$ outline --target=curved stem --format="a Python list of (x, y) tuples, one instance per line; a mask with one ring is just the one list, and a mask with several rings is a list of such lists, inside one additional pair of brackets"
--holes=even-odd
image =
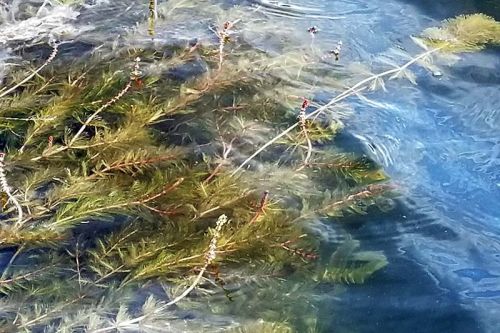
[(11, 188), (8, 184), (5, 172), (4, 163), (5, 154), (4, 153), (0, 153), (0, 189), (4, 192), (5, 192), (10, 202), (12, 202), (16, 208), (18, 213), (18, 217), (17, 220), (16, 225), (20, 225), (22, 223), (23, 217), (23, 211), (21, 206), (17, 199), (15, 198), (11, 192)]
[(227, 218), (225, 215), (221, 215), (217, 220), (216, 225), (213, 236), (211, 240), (209, 248), (205, 256), (206, 260), (204, 266), (203, 266), (193, 282), (184, 292), (171, 301), (159, 307), (150, 313), (145, 314), (141, 316), (118, 323), (116, 325), (95, 330), (90, 333), (100, 333), (122, 328), (136, 324), (140, 323), (147, 318), (152, 315), (157, 314), (164, 310), (168, 307), (177, 303), (184, 298), (197, 286), (203, 275), (216, 256), (217, 243), (223, 225), (227, 223)]
[(55, 149), (46, 154), (42, 154), (42, 155), (31, 159), (31, 161), (37, 161), (45, 157), (51, 156), (60, 152), (70, 149), (77, 140), (81, 135), (86, 128), (92, 121), (96, 117), (103, 111), (115, 103), (125, 95), (129, 91), (132, 86), (132, 80), (129, 80), (126, 86), (115, 96), (103, 105), (98, 109), (90, 116), (87, 119), (82, 125), (78, 131), (73, 137), (68, 144)]
[[(420, 60), (440, 50), (442, 48), (437, 48), (426, 51), (401, 66), (369, 77), (359, 82), (334, 98), (324, 105), (305, 116), (305, 119), (313, 118), (318, 116), (330, 107), (340, 101), (366, 88), (365, 85), (370, 82), (379, 78), (396, 73), (405, 69)], [(276, 136), (267, 142), (238, 166), (231, 174), (232, 177), (237, 173), (252, 160), (268, 147), (290, 132), (298, 126), (300, 122), (296, 122)]]
[(81, 126), (79, 130), (75, 135), (70, 141), (68, 144), (68, 147), (72, 146), (83, 132), (87, 126), (91, 123), (94, 118), (96, 117), (103, 111), (109, 107), (116, 102), (125, 95), (126, 92), (130, 89), (132, 85), (132, 81), (130, 80), (127, 84), (119, 93), (98, 109), (89, 117), (87, 119), (83, 125)]
[[(196, 277), (195, 281), (180, 295), (173, 300), (160, 307), (153, 311), (153, 314), (157, 314), (169, 306), (174, 305), (188, 295), (198, 284), (209, 265), (207, 261)], [(118, 324), (115, 326), (107, 327), (91, 331), (91, 333), (98, 333), (107, 332), (112, 330), (126, 327), (132, 325), (137, 324), (144, 320), (152, 314), (144, 314), (144, 315), (128, 320)]]
[(31, 74), (24, 79), (23, 80), (12, 87), (1, 93), (0, 94), (0, 98), (2, 98), (18, 88), (31, 79), (36, 75), (44, 68), (52, 62), (56, 56), (58, 52), (58, 44), (54, 42), (53, 50), (52, 52), (45, 62)]

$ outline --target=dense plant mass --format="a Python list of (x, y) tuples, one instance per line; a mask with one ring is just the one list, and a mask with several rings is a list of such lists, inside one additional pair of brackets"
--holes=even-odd
[[(150, 0), (144, 4), (144, 25), (127, 37), (129, 41), (145, 30), (152, 41), (136, 45), (129, 43), (107, 43), (92, 48), (76, 57), (69, 41), (51, 34), (30, 39), (33, 43), (17, 50), (19, 66), (12, 67), (4, 79), (0, 93), (0, 182), (2, 194), (0, 245), (4, 263), (0, 279), (0, 321), (3, 331), (90, 332), (179, 330), (199, 331), (200, 323), (209, 331), (248, 332), (309, 332), (321, 330), (314, 318), (318, 309), (305, 295), (307, 290), (324, 283), (348, 284), (362, 283), (388, 263), (383, 253), (363, 250), (359, 241), (352, 238), (346, 228), (353, 215), (389, 209), (391, 199), (398, 191), (378, 165), (363, 155), (357, 155), (336, 145), (335, 137), (342, 129), (342, 120), (350, 114), (337, 104), (351, 95), (362, 98), (371, 90), (386, 87), (385, 80), (405, 78), (415, 81), (409, 67), (418, 62), (431, 67), (430, 56), (443, 51), (471, 51), (499, 41), (499, 23), (483, 15), (459, 17), (445, 22), (443, 27), (427, 31), (416, 42), (426, 50), (401, 66), (364, 78), (346, 89), (350, 81), (331, 64), (342, 60), (342, 44), (322, 55), (308, 47), (285, 48), (278, 55), (260, 51), (245, 40), (245, 33), (256, 27), (259, 11), (208, 6), (204, 9), (211, 18), (211, 40), (187, 39), (156, 47), (157, 24), (190, 13), (192, 5), (186, 2), (160, 4)], [(62, 10), (75, 11), (85, 4), (42, 4), (48, 8), (26, 7), (19, 20), (41, 20)], [(338, 225), (340, 244), (334, 249), (324, 249), (313, 228), (321, 219)], [(309, 93), (313, 76), (316, 83), (336, 92), (330, 102), (320, 106)], [(187, 313), (203, 313), (198, 320), (184, 320)], [(20, 61), (41, 56), (46, 60)]]

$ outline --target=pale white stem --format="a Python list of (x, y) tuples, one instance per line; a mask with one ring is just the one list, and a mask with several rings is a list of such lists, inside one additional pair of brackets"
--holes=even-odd
[[(307, 119), (318, 116), (333, 105), (356, 93), (360, 90), (366, 89), (365, 85), (370, 82), (379, 78), (396, 73), (405, 69), (420, 60), (440, 50), (442, 48), (435, 48), (437, 49), (432, 49), (425, 52), (412, 59), (403, 65), (399, 67), (371, 76), (359, 82), (334, 98), (324, 105), (312, 112), (306, 115), (305, 119)], [(263, 151), (278, 140), (289, 133), (299, 125), (298, 121), (267, 142), (238, 166), (231, 174), (232, 177), (236, 174), (245, 166)]]
[(48, 3), (52, 4), (51, 3), (51, 1), (49, 0), (45, 0), (41, 6), (39, 8), (36, 14), (36, 16), (39, 16), (44, 8), (45, 8)]
[(54, 42), (53, 50), (49, 57), (46, 61), (31, 74), (24, 79), (23, 80), (12, 87), (1, 93), (0, 94), (0, 98), (2, 98), (18, 88), (30, 80), (54, 60), (58, 52), (58, 44)]
[(39, 118), (25, 118), (7, 117), (0, 117), (0, 119), (4, 120), (17, 121), (52, 121), (56, 119), (55, 117)]
[(4, 162), (5, 155), (4, 153), (0, 153), (0, 189), (4, 192), (5, 192), (7, 196), (9, 201), (16, 207), (18, 215), (16, 225), (18, 225), (22, 223), (23, 217), (23, 211), (21, 206), (18, 201), (13, 195), (12, 193), (6, 177)]
[(107, 332), (113, 330), (128, 327), (139, 323), (149, 317), (153, 314), (157, 314), (164, 310), (169, 306), (174, 305), (188, 295), (198, 284), (206, 270), (209, 264), (205, 264), (203, 268), (201, 269), (194, 282), (181, 294), (173, 300), (158, 308), (153, 311), (153, 313), (149, 313), (123, 322), (117, 323), (116, 326), (103, 328), (92, 331), (91, 333), (98, 333)]
[(89, 117), (87, 119), (83, 125), (81, 126), (79, 130), (75, 135), (70, 141), (68, 145), (68, 146), (72, 146), (83, 132), (88, 125), (103, 111), (109, 107), (123, 97), (131, 87), (132, 85), (132, 81), (129, 81), (125, 87), (115, 96), (113, 98), (103, 105), (98, 109)]
[(74, 147), (72, 146), (77, 140), (86, 128), (91, 122), (93, 120), (103, 111), (110, 106), (115, 103), (125, 95), (132, 86), (132, 79), (127, 84), (119, 93), (106, 103), (94, 112), (82, 125), (78, 131), (68, 144), (55, 149), (44, 155), (38, 156), (31, 159), (31, 161), (37, 161), (45, 157), (53, 155), (69, 149)]
[(305, 137), (307, 142), (308, 148), (306, 156), (304, 159), (304, 164), (307, 165), (308, 165), (310, 159), (312, 154), (312, 143), (310, 139), (306, 128), (304, 128), (303, 131)]
[(223, 61), (224, 55), (224, 42), (225, 44), (224, 38), (225, 37), (221, 36), (219, 42), (219, 65), (218, 69), (221, 70), (222, 68)]
[(218, 238), (220, 237), (220, 232), (223, 226), (228, 221), (226, 215), (221, 215), (217, 221), (213, 237), (211, 240), (210, 245), (205, 257), (205, 263), (191, 285), (181, 294), (171, 301), (159, 307), (152, 312), (135, 318), (118, 323), (116, 325), (95, 330), (89, 333), (98, 333), (107, 332), (113, 330), (119, 330), (123, 328), (138, 324), (152, 315), (158, 314), (167, 308), (177, 303), (188, 295), (198, 284), (206, 270), (215, 258)]

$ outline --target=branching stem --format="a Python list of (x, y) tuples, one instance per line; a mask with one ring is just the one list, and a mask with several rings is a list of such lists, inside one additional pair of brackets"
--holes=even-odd
[[(184, 180), (184, 178), (179, 178), (176, 182), (166, 187), (160, 192), (153, 195), (144, 196), (137, 200), (129, 202), (125, 202), (121, 203), (97, 208), (85, 211), (84, 214), (88, 216), (97, 213), (121, 208), (125, 207), (136, 206), (142, 206), (149, 209), (147, 203), (156, 199), (177, 188)], [(61, 219), (54, 222), (56, 224), (67, 223), (71, 221), (76, 220), (80, 218), (81, 214), (79, 215), (72, 215)]]
[(264, 215), (265, 209), (267, 207), (269, 199), (269, 191), (265, 191), (262, 196), (258, 207), (249, 223), (250, 224), (252, 224), (256, 222), (263, 213)]
[(126, 162), (114, 163), (108, 166), (101, 170), (97, 170), (94, 174), (90, 175), (87, 179), (93, 179), (108, 172), (118, 170), (124, 168), (131, 167), (135, 166), (136, 167), (144, 166), (174, 159), (175, 157), (174, 155), (167, 156), (145, 159), (136, 161)]
[[(334, 98), (324, 105), (320, 107), (306, 116), (305, 119), (314, 118), (314, 119), (333, 105), (367, 88), (366, 85), (372, 81), (388, 75), (394, 74), (405, 69), (420, 60), (440, 50), (442, 48), (435, 48), (422, 53), (408, 62), (401, 66), (369, 77), (359, 82)], [(247, 165), (251, 161), (263, 151), (270, 146), (296, 128), (300, 122), (296, 122), (273, 138), (268, 141), (238, 166), (231, 174), (231, 177), (235, 175)]]
[(69, 142), (68, 144), (52, 150), (47, 153), (37, 157), (30, 159), (33, 161), (37, 161), (43, 158), (48, 157), (67, 150), (73, 147), (73, 145), (79, 138), (89, 124), (103, 111), (115, 103), (125, 95), (131, 88), (134, 81), (131, 79), (123, 89), (116, 95), (98, 109), (90, 116), (87, 119), (82, 125), (78, 131)]

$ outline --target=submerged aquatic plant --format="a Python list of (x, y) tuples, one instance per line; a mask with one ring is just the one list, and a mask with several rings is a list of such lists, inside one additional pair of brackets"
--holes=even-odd
[[(215, 42), (168, 45), (160, 52), (151, 44), (138, 48), (106, 44), (70, 63), (58, 57), (57, 42), (48, 58), (30, 75), (21, 69), (10, 72), (8, 87), (0, 93), (0, 140), (3, 152), (0, 162), (0, 185), (6, 196), (1, 214), (0, 246), (10, 258), (0, 277), (0, 324), (3, 330), (60, 332), (154, 331), (166, 325), (185, 331), (197, 331), (199, 327), (181, 319), (185, 308), (200, 309), (220, 318), (238, 309), (252, 309), (214, 331), (304, 331), (315, 328), (314, 305), (303, 301), (304, 308), (290, 309), (291, 300), (300, 300), (319, 283), (362, 283), (388, 263), (381, 252), (368, 252), (338, 224), (345, 239), (331, 254), (321, 253), (318, 239), (311, 235), (310, 222), (320, 219), (347, 221), (352, 214), (366, 214), (375, 206), (384, 211), (395, 189), (379, 166), (369, 159), (334, 147), (335, 134), (343, 129), (338, 118), (317, 117), (343, 99), (384, 85), (382, 79), (400, 77), (411, 65), (445, 48), (430, 49), (403, 65), (360, 81), (322, 107), (304, 98), (297, 122), (297, 86), (285, 77), (296, 69), (305, 74), (307, 65), (294, 51), (275, 57), (253, 48), (238, 35), (258, 12), (222, 11), (218, 7), (206, 6), (224, 17), (222, 25), (212, 31)], [(162, 15), (155, 17), (155, 25), (173, 18), (175, 10), (187, 7), (183, 3), (167, 4), (168, 10), (153, 5)], [(198, 65), (202, 70), (196, 75), (180, 78), (183, 68)], [(273, 303), (287, 305), (284, 313), (272, 311)], [(275, 142), (277, 148), (268, 154), (263, 151)], [(281, 91), (278, 99), (266, 92)]]
[(438, 48), (443, 51), (456, 53), (457, 52), (470, 52), (480, 50), (489, 45), (500, 44), (500, 23), (494, 20), (493, 18), (483, 14), (473, 14), (471, 15), (463, 15), (450, 19), (444, 21), (441, 27), (437, 28), (431, 28), (427, 29), (423, 32), (424, 42), (434, 48)]
[(158, 5), (157, 4), (157, 0), (149, 0), (149, 16), (148, 21), (149, 19), (149, 24), (148, 31), (149, 35), (154, 36), (155, 32), (155, 22), (158, 18), (158, 13), (157, 9)]
[[(253, 159), (261, 153), (267, 148), (292, 131), (307, 119), (317, 119), (320, 115), (348, 97), (355, 95), (366, 100), (362, 93), (367, 90), (374, 90), (380, 87), (385, 90), (384, 78), (388, 77), (390, 79), (406, 78), (415, 84), (413, 73), (409, 71), (409, 67), (417, 63), (423, 63), (424, 66), (430, 66), (431, 60), (431, 56), (440, 52), (461, 52), (476, 51), (481, 49), (488, 45), (500, 44), (500, 22), (496, 21), (492, 18), (482, 14), (474, 14), (476, 15), (461, 16), (443, 22), (443, 27), (435, 29), (428, 29), (424, 35), (427, 39), (422, 42), (418, 39), (414, 39), (417, 43), (425, 49), (425, 52), (413, 57), (403, 65), (397, 65), (393, 68), (378, 74), (374, 74), (358, 82), (330, 100), (328, 103), (319, 107), (268, 141), (244, 161), (233, 171), (233, 175), (237, 173)], [(433, 46), (429, 48), (426, 43)]]

